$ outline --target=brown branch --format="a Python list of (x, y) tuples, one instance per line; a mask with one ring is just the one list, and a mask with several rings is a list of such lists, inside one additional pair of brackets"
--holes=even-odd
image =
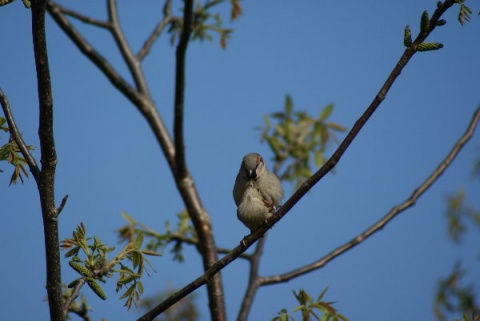
[(145, 57), (150, 52), (151, 48), (155, 42), (161, 34), (166, 26), (176, 18), (172, 18), (171, 7), (171, 0), (166, 0), (163, 11), (164, 17), (156, 26), (153, 31), (144, 43), (141, 49), (135, 57), (141, 62)]
[(363, 114), (356, 122), (350, 131), (332, 156), (315, 174), (302, 184), (299, 188), (272, 217), (267, 220), (266, 224), (261, 226), (251, 234), (245, 237), (239, 245), (212, 266), (202, 275), (186, 286), (175, 293), (141, 317), (138, 321), (143, 321), (152, 320), (171, 306), (183, 298), (211, 280), (214, 275), (237, 258), (240, 254), (244, 252), (269, 229), (291, 210), (292, 207), (323, 177), (334, 168), (350, 145), (363, 127), (385, 98), (391, 87), (400, 74), (403, 69), (414, 55), (418, 44), (422, 43), (427, 37), (436, 27), (439, 19), (443, 13), (455, 3), (455, 0), (448, 0), (439, 4), (430, 21), (430, 28), (419, 35), (411, 46), (407, 48), (388, 77), (381, 89), (372, 102)]
[(174, 136), (176, 156), (177, 174), (178, 178), (182, 179), (188, 176), (185, 157), (184, 134), (184, 107), (185, 85), (185, 76), (186, 54), (193, 26), (193, 0), (186, 0), (184, 8), (184, 20), (179, 42), (176, 51), (175, 93), (174, 112)]
[(64, 312), (65, 316), (67, 315), (70, 310), (71, 312), (70, 306), (78, 296), (81, 288), (82, 288), (85, 283), (86, 282), (85, 277), (81, 277), (78, 281), (74, 288), (73, 288), (72, 292), (64, 304)]
[(244, 295), (239, 312), (237, 317), (237, 321), (247, 320), (256, 293), (260, 285), (258, 281), (259, 277), (259, 269), (260, 259), (263, 253), (263, 250), (266, 239), (266, 235), (257, 242), (256, 249), (252, 256), (250, 263), (249, 281), (247, 287), (247, 289)]
[[(185, 156), (184, 125), (185, 83), (186, 55), (191, 33), (193, 29), (193, 0), (184, 0), (183, 24), (179, 42), (176, 49), (175, 91), (174, 104), (174, 124), (173, 129), (174, 135), (175, 157), (176, 171), (174, 174), (177, 187), (181, 195), (198, 236), (199, 240), (199, 249), (202, 259), (204, 271), (208, 271), (218, 259), (214, 237), (209, 217), (201, 203), (200, 198), (188, 171)], [(209, 308), (212, 321), (222, 321), (226, 320), (226, 313), (222, 280), (220, 274), (212, 274), (207, 283), (207, 291), (209, 303)]]
[(469, 125), (464, 134), (460, 137), (446, 157), (423, 183), (415, 189), (408, 199), (391, 209), (386, 215), (355, 238), (332, 251), (322, 258), (310, 264), (294, 270), (290, 272), (273, 276), (258, 278), (259, 285), (266, 285), (289, 281), (294, 278), (318, 269), (326, 265), (327, 263), (356, 246), (377, 232), (384, 228), (384, 226), (392, 220), (398, 215), (415, 204), (419, 197), (421, 197), (444, 172), (450, 165), (463, 147), (473, 135), (477, 125), (480, 120), (480, 107), (478, 107), (473, 115)]
[(174, 157), (175, 153), (172, 141), (167, 129), (150, 98), (145, 97), (136, 91), (115, 69), (99, 52), (95, 50), (85, 38), (79, 33), (62, 12), (63, 8), (52, 0), (47, 3), (47, 10), (54, 20), (76, 46), (107, 78), (117, 90), (121, 93), (140, 111), (147, 121), (151, 129), (160, 145), (168, 163), (174, 172), (176, 171)]
[(113, 36), (119, 50), (132, 76), (136, 86), (138, 92), (150, 100), (150, 96), (147, 84), (141, 68), (141, 63), (135, 56), (131, 50), (123, 33), (121, 29), (117, 11), (116, 0), (107, 0), (107, 5), (109, 20), (111, 26), (110, 30)]
[(81, 14), (75, 11), (65, 8), (61, 8), (62, 13), (78, 20), (85, 23), (102, 28), (106, 29), (110, 29), (112, 25), (108, 22), (101, 21)]
[(53, 117), (53, 102), (47, 48), (45, 29), (45, 14), (46, 0), (31, 1), (32, 23), (32, 30), (37, 79), (37, 87), (39, 98), (39, 126), (38, 133), (40, 142), (41, 158), (41, 168), (37, 185), (39, 190), (43, 221), (46, 256), (46, 273), (47, 275), (46, 286), (50, 311), (50, 317), (52, 321), (64, 320), (65, 316), (63, 308), (63, 302), (61, 284), (61, 274), (58, 227), (57, 209), (55, 203), (55, 172), (57, 160), (54, 138)]
[(8, 99), (0, 87), (0, 102), (9, 128), (10, 134), (12, 138), (15, 142), (19, 148), (22, 155), (26, 161), (32, 174), (34, 178), (38, 183), (40, 172), (40, 170), (35, 160), (30, 152), (27, 147), (19, 131), (13, 116)]

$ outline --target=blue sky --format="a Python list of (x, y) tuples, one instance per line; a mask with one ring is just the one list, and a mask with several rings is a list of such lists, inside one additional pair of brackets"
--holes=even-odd
[[(234, 248), (248, 231), (237, 219), (231, 189), (243, 155), (256, 150), (268, 159), (272, 156), (266, 145), (260, 144), (258, 126), (263, 124), (263, 116), (282, 109), (285, 95), (291, 94), (295, 108), (316, 115), (327, 103), (336, 105), (331, 120), (350, 128), (370, 103), (403, 52), (403, 29), (408, 23), (416, 35), (422, 10), (433, 12), (437, 1), (344, 1), (261, 1), (243, 1), (244, 14), (233, 25), (235, 30), (226, 50), (220, 50), (217, 41), (191, 44), (188, 54), (185, 128), (187, 161), (203, 202), (210, 214), (218, 246)], [(385, 100), (337, 165), (335, 174), (329, 174), (306, 195), (289, 214), (270, 231), (261, 265), (261, 275), (281, 273), (312, 262), (357, 235), (402, 201), (433, 171), (463, 132), (480, 100), (478, 85), (480, 81), (480, 21), (476, 15), (463, 27), (457, 22), (455, 8), (446, 14), (447, 25), (436, 30), (428, 40), (444, 43), (442, 50), (417, 54), (403, 72)], [(166, 220), (173, 221), (183, 207), (160, 149), (142, 117), (76, 49), (50, 18), (46, 19), (54, 96), (56, 141), (58, 157), (56, 189), (58, 203), (66, 193), (70, 196), (60, 220), (60, 238), (68, 237), (79, 222), (85, 222), (90, 235), (96, 235), (109, 244), (116, 245), (114, 230), (125, 224), (120, 213), (125, 212), (153, 228), (162, 229)], [(480, 208), (480, 185), (470, 177), (473, 160), (479, 155), (480, 137), (478, 132), (445, 174), (415, 205), (361, 245), (331, 262), (324, 268), (284, 284), (265, 287), (258, 292), (249, 320), (270, 320), (282, 308), (291, 309), (297, 305), (290, 291), (304, 289), (315, 296), (328, 286), (326, 298), (351, 320), (433, 320), (432, 304), (438, 278), (447, 275), (457, 259), (470, 271), (466, 280), (480, 280), (478, 230), (472, 229), (459, 247), (446, 239), (445, 197), (464, 186), (469, 204)], [(33, 179), (8, 188), (10, 167), (0, 163), (0, 198), (3, 223), (0, 232), (3, 283), (0, 292), (3, 302), (0, 320), (47, 319), (43, 233), (38, 195)], [(27, 143), (38, 147), (37, 126), (38, 112), (30, 27), (30, 12), (18, 1), (0, 9), (0, 86), (8, 97), (20, 129)], [(166, 36), (157, 43), (143, 65), (152, 95), (170, 130), (172, 125), (174, 51)], [(172, 263), (169, 254), (151, 260), (157, 271), (144, 281), (146, 293), (152, 294), (167, 287), (180, 288), (201, 274), (200, 260), (194, 249), (187, 249), (184, 264)], [(162, 9), (161, 3), (119, 1), (120, 18), (131, 46), (137, 50), (156, 23)], [(238, 260), (223, 270), (228, 317), (235, 320), (248, 276), (247, 263)], [(109, 300), (103, 302), (85, 288), (95, 319), (131, 320), (139, 316), (138, 310), (126, 312), (112, 282), (104, 286)], [(109, 34), (77, 23), (91, 42), (126, 76), (126, 70)], [(105, 15), (105, 5), (99, 1), (63, 1), (67, 5), (102, 19)], [(204, 320), (208, 319), (204, 287), (195, 295)], [(76, 276), (63, 261), (63, 279), (66, 284)], [(284, 184), (287, 196), (292, 193), (292, 186)], [(477, 13), (476, 2), (469, 1)], [(0, 136), (1, 145), (7, 136)]]

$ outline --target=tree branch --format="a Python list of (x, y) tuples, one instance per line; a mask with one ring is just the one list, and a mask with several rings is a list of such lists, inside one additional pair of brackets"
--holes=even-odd
[(150, 99), (150, 94), (141, 67), (141, 63), (135, 56), (132, 52), (122, 31), (119, 23), (116, 2), (116, 0), (107, 0), (107, 5), (109, 20), (111, 26), (110, 30), (118, 47), (121, 54), (127, 65), (135, 83), (138, 92), (142, 95)]
[(63, 302), (61, 284), (61, 273), (58, 229), (57, 208), (55, 204), (55, 172), (57, 160), (54, 138), (53, 117), (53, 100), (51, 86), (45, 29), (45, 14), (46, 0), (31, 1), (32, 21), (32, 31), (37, 78), (37, 82), (39, 99), (39, 128), (38, 132), (40, 143), (42, 168), (39, 174), (38, 187), (42, 211), (44, 231), (46, 256), (46, 269), (47, 275), (46, 286), (50, 311), (50, 317), (52, 321), (64, 320), (65, 316), (63, 308)]
[(444, 172), (450, 165), (463, 147), (473, 135), (477, 125), (480, 120), (480, 107), (478, 107), (473, 115), (469, 125), (464, 134), (460, 137), (446, 157), (425, 181), (415, 189), (408, 199), (391, 209), (386, 215), (355, 238), (332, 251), (322, 258), (317, 261), (284, 274), (259, 278), (258, 282), (261, 286), (264, 285), (274, 284), (282, 282), (286, 282), (294, 278), (318, 269), (324, 266), (329, 262), (340, 255), (355, 247), (375, 233), (379, 231), (399, 214), (415, 204), (418, 198), (422, 196), (428, 189)]
[(171, 0), (166, 0), (163, 11), (164, 17), (157, 25), (151, 34), (144, 43), (141, 49), (135, 57), (141, 62), (145, 57), (150, 52), (151, 48), (155, 42), (161, 34), (166, 26), (174, 19), (171, 13)]
[(111, 64), (88, 43), (88, 42), (75, 28), (68, 20), (63, 13), (64, 8), (52, 1), (47, 2), (47, 10), (54, 20), (76, 46), (107, 78), (117, 90), (121, 93), (140, 111), (147, 121), (159, 144), (172, 171), (175, 172), (176, 168), (174, 158), (175, 153), (173, 143), (164, 123), (150, 98), (145, 97), (137, 92), (128, 82), (124, 80)]
[(186, 0), (184, 8), (184, 19), (180, 39), (176, 51), (176, 70), (175, 87), (174, 130), (175, 149), (176, 153), (177, 176), (182, 179), (188, 176), (185, 157), (184, 134), (184, 106), (185, 84), (185, 76), (186, 54), (191, 32), (193, 28), (193, 0)]
[(19, 131), (10, 108), (10, 104), (7, 98), (0, 87), (0, 103), (2, 107), (9, 129), (11, 137), (15, 142), (19, 148), (29, 167), (30, 171), (37, 182), (38, 183), (40, 172), (40, 170), (35, 160), (30, 152), (27, 147)]
[(257, 242), (256, 249), (252, 256), (250, 263), (250, 267), (249, 280), (246, 291), (244, 295), (237, 319), (239, 321), (247, 320), (256, 293), (260, 285), (258, 281), (259, 277), (259, 269), (260, 259), (263, 253), (264, 245), (266, 241), (266, 235)]
[[(204, 271), (208, 271), (218, 259), (214, 237), (209, 216), (206, 212), (202, 204), (192, 178), (189, 173), (187, 168), (185, 156), (184, 126), (185, 84), (186, 55), (191, 34), (193, 27), (193, 0), (184, 0), (183, 24), (179, 42), (177, 46), (176, 53), (175, 87), (174, 108), (174, 128), (175, 162), (177, 171), (174, 174), (177, 186), (196, 231), (199, 238), (199, 248), (202, 258)], [(209, 307), (212, 321), (222, 321), (226, 320), (226, 312), (224, 300), (224, 293), (221, 276), (220, 274), (212, 274), (207, 283), (207, 290), (209, 302)]]
[(106, 29), (110, 29), (112, 25), (108, 22), (101, 21), (81, 14), (75, 11), (67, 9), (68, 8), (60, 8), (62, 12), (63, 13), (82, 22), (95, 26)]
[(439, 2), (437, 8), (432, 16), (429, 29), (419, 34), (413, 43), (404, 52), (382, 87), (370, 105), (357, 121), (330, 159), (313, 175), (300, 186), (300, 187), (270, 219), (251, 234), (245, 237), (239, 245), (212, 266), (201, 276), (186, 286), (175, 293), (141, 317), (138, 321), (146, 321), (152, 320), (171, 306), (201, 286), (210, 281), (213, 276), (226, 266), (236, 259), (240, 254), (244, 252), (269, 229), (291, 210), (291, 209), (315, 184), (334, 168), (357, 135), (385, 98), (389, 90), (404, 68), (416, 52), (417, 46), (424, 41), (427, 37), (436, 27), (439, 19), (443, 13), (455, 3), (455, 0), (447, 0), (443, 3)]
[(65, 302), (64, 305), (64, 311), (65, 317), (70, 310), (70, 306), (78, 296), (81, 288), (82, 288), (85, 283), (86, 282), (85, 277), (81, 277), (78, 281), (69, 297), (68, 298)]

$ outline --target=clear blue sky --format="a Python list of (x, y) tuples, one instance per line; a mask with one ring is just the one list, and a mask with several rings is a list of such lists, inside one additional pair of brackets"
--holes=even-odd
[[(243, 2), (244, 13), (233, 26), (235, 30), (226, 50), (220, 50), (217, 41), (192, 44), (188, 53), (186, 104), (186, 148), (188, 164), (205, 206), (211, 216), (218, 246), (233, 248), (248, 231), (237, 219), (231, 189), (243, 154), (256, 150), (270, 159), (269, 147), (261, 144), (255, 127), (263, 124), (263, 116), (282, 109), (285, 95), (292, 95), (295, 107), (315, 115), (328, 103), (336, 104), (331, 120), (350, 128), (369, 104), (403, 52), (403, 29), (408, 23), (416, 35), (422, 10), (433, 12), (437, 1), (284, 1), (264, 0)], [(446, 14), (447, 25), (436, 30), (429, 40), (444, 43), (443, 50), (417, 54), (404, 71), (381, 106), (345, 154), (333, 173), (320, 182), (289, 214), (270, 231), (261, 267), (261, 275), (279, 274), (315, 260), (358, 234), (403, 200), (429, 175), (464, 131), (475, 108), (480, 104), (480, 19), (476, 15), (463, 27), (456, 21), (456, 9)], [(58, 203), (65, 194), (71, 195), (60, 219), (60, 238), (68, 237), (79, 222), (84, 222), (90, 234), (116, 246), (114, 230), (124, 224), (120, 214), (125, 211), (140, 221), (161, 231), (166, 219), (173, 221), (183, 207), (161, 151), (141, 116), (77, 50), (49, 17), (47, 26), (55, 108), (55, 124), (58, 159), (56, 189)], [(473, 160), (479, 155), (480, 135), (479, 131), (437, 183), (416, 204), (373, 237), (320, 270), (286, 283), (260, 289), (249, 320), (270, 320), (282, 308), (291, 309), (297, 305), (290, 291), (304, 289), (315, 296), (328, 286), (326, 298), (351, 320), (433, 320), (432, 304), (438, 278), (449, 274), (455, 260), (461, 259), (469, 272), (467, 280), (480, 280), (478, 230), (471, 230), (460, 247), (446, 240), (445, 197), (461, 187), (466, 188), (469, 204), (480, 208), (480, 184), (470, 177)], [(10, 167), (2, 162), (0, 178), (2, 278), (0, 320), (47, 320), (43, 235), (38, 195), (33, 179), (9, 188)], [(30, 27), (30, 12), (18, 1), (0, 9), (0, 86), (10, 100), (15, 117), (27, 143), (37, 146), (37, 101)], [(155, 45), (144, 67), (156, 104), (170, 129), (172, 122), (173, 72), (174, 52), (166, 36)], [(157, 272), (144, 280), (147, 294), (169, 287), (180, 288), (202, 272), (196, 251), (188, 248), (185, 264), (171, 263), (170, 254), (152, 260)], [(119, 1), (120, 16), (130, 44), (137, 50), (161, 13), (161, 1)], [(248, 277), (246, 262), (236, 261), (223, 271), (229, 320), (235, 319)], [(112, 281), (105, 288), (109, 299), (103, 303), (86, 287), (84, 291), (94, 309), (93, 317), (119, 321), (135, 319), (140, 313), (124, 309)], [(79, 24), (88, 39), (126, 75), (126, 70), (108, 34)], [(67, 5), (99, 18), (106, 17), (103, 1), (62, 1)], [(204, 320), (209, 320), (204, 287), (195, 295)], [(68, 284), (75, 276), (64, 259), (63, 281)], [(479, 9), (476, 1), (468, 1), (476, 13)], [(6, 135), (0, 135), (0, 144), (5, 143)], [(293, 187), (284, 184), (289, 196)]]

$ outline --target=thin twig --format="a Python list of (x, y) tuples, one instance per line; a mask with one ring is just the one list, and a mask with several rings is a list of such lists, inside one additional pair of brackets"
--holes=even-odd
[(29, 167), (30, 171), (37, 182), (39, 181), (40, 170), (35, 160), (30, 152), (27, 147), (19, 131), (12, 113), (8, 99), (0, 87), (0, 102), (9, 128), (10, 134), (12, 138), (15, 142), (19, 148), (22, 155), (26, 161)]
[(86, 282), (85, 277), (81, 277), (78, 281), (74, 288), (73, 288), (72, 292), (64, 304), (64, 315), (66, 316), (67, 314), (70, 310), (70, 306), (79, 295), (80, 290)]
[(62, 211), (64, 207), (65, 206), (68, 199), (69, 195), (65, 195), (62, 200), (60, 205), (57, 209), (56, 213), (57, 217)]
[(63, 7), (57, 4), (56, 4), (59, 9), (66, 15), (70, 16), (82, 22), (106, 29), (110, 29), (112, 25), (108, 22), (98, 20), (88, 16), (83, 15), (77, 12)]
[(119, 22), (117, 9), (116, 0), (107, 0), (107, 5), (109, 20), (111, 27), (109, 30), (111, 31), (118, 48), (126, 64), (135, 83), (137, 91), (143, 96), (150, 99), (150, 95), (149, 90), (141, 66), (140, 61), (136, 58), (128, 44)]
[(141, 49), (135, 57), (141, 62), (145, 57), (150, 52), (151, 48), (155, 42), (161, 34), (166, 26), (174, 19), (171, 13), (171, 0), (166, 0), (163, 11), (165, 17), (159, 22), (150, 35), (144, 43)]
[(263, 249), (266, 241), (266, 235), (258, 241), (258, 242), (250, 263), (249, 279), (246, 291), (243, 298), (237, 318), (237, 321), (243, 321), (248, 319), (248, 315), (250, 311), (256, 293), (260, 284), (258, 281), (259, 279), (259, 270), (260, 260), (263, 253)]
[(480, 107), (478, 107), (473, 115), (469, 125), (464, 134), (460, 137), (446, 157), (423, 183), (415, 189), (413, 193), (405, 201), (394, 207), (382, 218), (352, 240), (335, 249), (322, 258), (312, 263), (283, 274), (260, 278), (258, 282), (262, 285), (277, 284), (275, 283), (286, 282), (294, 278), (318, 269), (324, 266), (335, 258), (358, 245), (377, 232), (384, 228), (384, 226), (392, 220), (398, 215), (415, 204), (419, 197), (421, 197), (444, 172), (450, 165), (463, 147), (473, 135), (480, 118)]

